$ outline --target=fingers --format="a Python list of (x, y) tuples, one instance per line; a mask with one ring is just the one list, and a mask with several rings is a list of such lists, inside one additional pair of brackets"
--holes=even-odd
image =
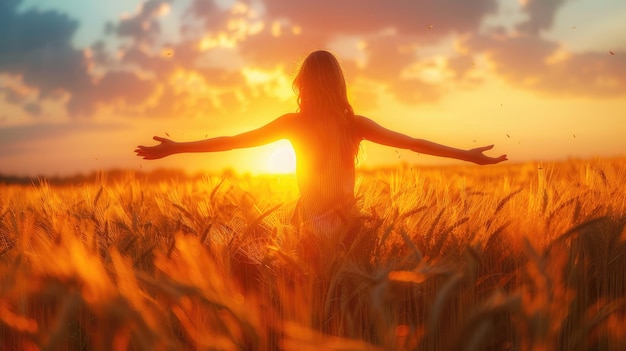
[[(164, 157), (157, 151), (162, 145), (152, 146), (148, 146), (138, 145), (134, 150), (137, 156), (141, 157), (145, 160), (152, 160)], [(168, 139), (156, 136), (154, 135), (153, 140), (160, 142), (168, 141)]]
[(493, 149), (494, 145), (492, 143), (491, 145), (480, 147), (477, 149), (482, 152), (483, 151), (485, 151)]
[(149, 154), (149, 152), (145, 146), (139, 146), (133, 151), (135, 152), (137, 156), (141, 157), (144, 159), (150, 159)]
[(144, 153), (137, 153), (137, 156), (142, 157), (142, 159), (146, 160), (150, 160), (158, 158), (159, 157), (155, 157), (155, 155), (148, 154)]
[(505, 161), (509, 160), (508, 159), (507, 155), (500, 155), (499, 157), (495, 158), (495, 162), (497, 163)]

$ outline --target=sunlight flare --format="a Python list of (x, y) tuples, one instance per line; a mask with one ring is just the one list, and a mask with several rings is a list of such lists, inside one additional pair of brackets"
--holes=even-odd
[(295, 173), (296, 167), (296, 159), (294, 151), (290, 143), (285, 141), (277, 143), (274, 148), (270, 151), (266, 166), (266, 172), (276, 174), (284, 174)]

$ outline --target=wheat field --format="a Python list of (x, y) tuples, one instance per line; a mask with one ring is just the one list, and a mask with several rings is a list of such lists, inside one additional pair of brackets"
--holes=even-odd
[(410, 166), (359, 173), (356, 192), (362, 217), (347, 221), (342, 236), (313, 235), (291, 224), (290, 218), (298, 198), (293, 176), (238, 177), (231, 174), (186, 178), (177, 175), (109, 174), (63, 183), (41, 180), (26, 185), (0, 184), (0, 350), (564, 350), (626, 350), (626, 159), (620, 158), (564, 162), (433, 168)]

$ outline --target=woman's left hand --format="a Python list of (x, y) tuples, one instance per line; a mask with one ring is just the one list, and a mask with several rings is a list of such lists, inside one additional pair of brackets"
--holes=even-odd
[(484, 152), (492, 149), (495, 145), (489, 145), (468, 150), (468, 161), (481, 165), (494, 164), (502, 162), (508, 160), (506, 153), (497, 157), (491, 157), (484, 154)]

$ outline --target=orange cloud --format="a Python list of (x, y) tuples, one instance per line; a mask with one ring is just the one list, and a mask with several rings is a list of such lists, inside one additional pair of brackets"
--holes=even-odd
[(621, 95), (626, 93), (626, 57), (622, 55), (610, 55), (603, 53), (569, 53), (565, 51), (555, 42), (549, 41), (536, 36), (526, 35), (510, 35), (506, 36), (474, 35), (466, 40), (464, 44), (470, 53), (484, 53), (492, 65), (494, 72), (512, 85), (539, 92), (557, 95), (578, 95), (600, 97)]
[[(383, 88), (398, 100), (408, 104), (435, 102), (445, 94), (444, 87), (454, 84), (470, 87), (480, 85), (481, 77), (471, 73), (477, 57), (486, 57), (493, 73), (513, 85), (546, 93), (597, 96), (625, 94), (625, 54), (612, 48), (615, 55), (603, 53), (574, 54), (566, 52), (558, 43), (543, 39), (539, 32), (550, 28), (564, 0), (528, 1), (522, 6), (527, 18), (508, 29), (483, 29), (484, 18), (498, 11), (498, 0), (461, 1), (449, 0), (422, 2), (403, 0), (388, 2), (377, 0), (346, 1), (242, 0), (229, 7), (214, 1), (193, 0), (185, 11), (168, 11), (176, 3), (166, 0), (147, 0), (134, 13), (106, 26), (108, 35), (116, 35), (116, 42), (105, 36), (87, 48), (73, 48), (72, 37), (80, 23), (59, 12), (18, 11), (14, 2), (0, 4), (0, 21), (11, 23), (13, 36), (0, 32), (0, 41), (5, 53), (0, 59), (0, 74), (18, 75), (31, 92), (27, 99), (13, 87), (0, 83), (5, 102), (19, 106), (33, 115), (40, 113), (42, 101), (48, 98), (60, 102), (63, 95), (70, 116), (91, 116), (102, 106), (115, 106), (117, 112), (169, 117), (189, 114), (188, 109), (214, 111), (249, 106), (258, 99), (260, 105), (283, 102), (290, 97), (290, 81), (299, 61), (312, 50), (352, 43), (349, 48), (338, 48), (347, 55), (340, 57), (350, 85), (363, 82)], [(179, 41), (166, 43), (161, 42), (163, 17), (182, 14)], [(193, 74), (198, 88), (182, 89), (172, 81), (180, 71)], [(426, 56), (424, 51), (456, 41), (459, 49)], [(366, 88), (356, 86), (353, 92), (365, 92)]]

